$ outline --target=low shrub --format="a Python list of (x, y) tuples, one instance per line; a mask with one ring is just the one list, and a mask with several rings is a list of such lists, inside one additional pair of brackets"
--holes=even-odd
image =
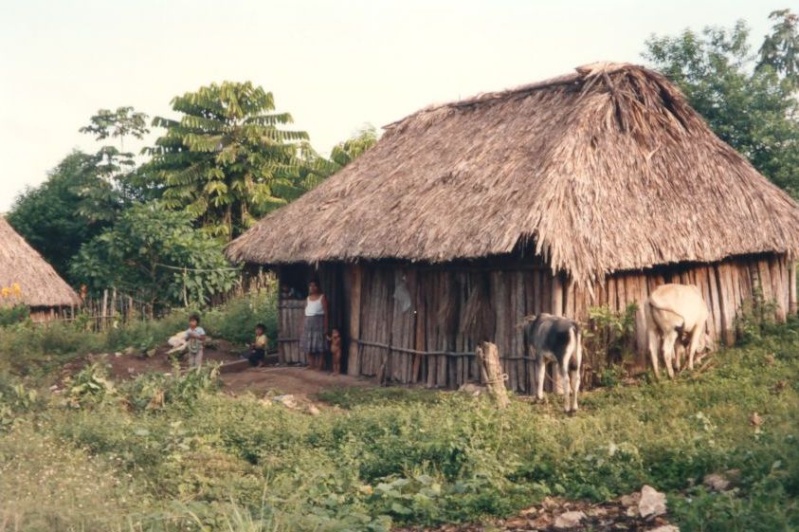
[(584, 344), (583, 355), (583, 368), (582, 381), (586, 388), (598, 386), (614, 386), (619, 383), (624, 373), (623, 364), (632, 360), (634, 352), (635, 318), (639, 306), (633, 303), (626, 307), (623, 312), (616, 312), (607, 307), (592, 307), (588, 309), (589, 318), (583, 329)]
[(255, 326), (260, 323), (265, 324), (267, 335), (272, 345), (276, 345), (278, 317), (277, 300), (277, 292), (274, 284), (262, 289), (232, 300), (221, 307), (207, 312), (202, 316), (203, 326), (211, 336), (224, 339), (236, 344), (246, 344), (252, 342)]

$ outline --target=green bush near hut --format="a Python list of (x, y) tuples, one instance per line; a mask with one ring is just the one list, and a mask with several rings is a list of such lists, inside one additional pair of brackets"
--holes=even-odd
[[(406, 389), (344, 389), (322, 394), (323, 414), (317, 417), (253, 395), (234, 398), (218, 393), (212, 368), (178, 377), (144, 375), (135, 380), (104, 387), (103, 366), (89, 366), (71, 382), (82, 389), (50, 393), (48, 374), (13, 374), (7, 370), (0, 375), (0, 519), (5, 530), (95, 529), (172, 530), (200, 529), (253, 530), (388, 530), (391, 526), (465, 522), (510, 515), (549, 496), (600, 501), (636, 491), (647, 483), (668, 494), (671, 519), (686, 530), (782, 530), (799, 528), (799, 385), (799, 321), (771, 328), (757, 341), (716, 354), (716, 368), (683, 375), (676, 381), (604, 388), (584, 395), (582, 412), (571, 418), (561, 414), (558, 399), (538, 406), (516, 397), (507, 411), (496, 411), (488, 400), (459, 393)], [(735, 477), (735, 490), (717, 493), (702, 485), (703, 476), (714, 472)], [(107, 336), (95, 335), (83, 345), (107, 343)], [(81, 347), (68, 335), (64, 352)], [(748, 419), (756, 411), (763, 423), (754, 427)], [(0, 358), (8, 359), (7, 344), (1, 343)], [(104, 389), (85, 394), (89, 382)]]

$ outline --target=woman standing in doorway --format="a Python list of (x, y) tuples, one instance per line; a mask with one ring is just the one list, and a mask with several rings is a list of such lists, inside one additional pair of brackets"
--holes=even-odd
[(303, 329), (300, 348), (306, 355), (310, 369), (322, 370), (323, 356), (325, 350), (325, 343), (328, 326), (328, 309), (327, 301), (317, 281), (313, 280), (309, 284), (309, 294), (307, 298), (304, 316)]

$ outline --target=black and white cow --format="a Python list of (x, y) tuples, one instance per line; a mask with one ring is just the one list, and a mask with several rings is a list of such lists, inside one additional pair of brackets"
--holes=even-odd
[(564, 408), (566, 412), (578, 411), (578, 395), (580, 384), (580, 375), (582, 358), (581, 335), (579, 324), (572, 320), (543, 313), (537, 315), (525, 325), (524, 330), (525, 339), (530, 351), (530, 355), (534, 360), (534, 373), (536, 392), (536, 397), (541, 401), (544, 397), (543, 392), (546, 364), (550, 362), (556, 362), (561, 376), (565, 398), (565, 404)]

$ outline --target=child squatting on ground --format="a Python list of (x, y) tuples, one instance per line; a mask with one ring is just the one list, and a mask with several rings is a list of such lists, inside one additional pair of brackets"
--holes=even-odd
[(201, 367), (203, 356), (203, 352), (205, 337), (205, 332), (203, 328), (199, 326), (200, 320), (199, 315), (193, 314), (189, 317), (189, 327), (185, 333), (188, 347), (189, 361), (189, 368)]
[(265, 330), (265, 325), (261, 324), (257, 324), (255, 328), (255, 341), (251, 344), (248, 359), (251, 366), (255, 367), (260, 365), (264, 365), (266, 350), (268, 346), (268, 339)]

